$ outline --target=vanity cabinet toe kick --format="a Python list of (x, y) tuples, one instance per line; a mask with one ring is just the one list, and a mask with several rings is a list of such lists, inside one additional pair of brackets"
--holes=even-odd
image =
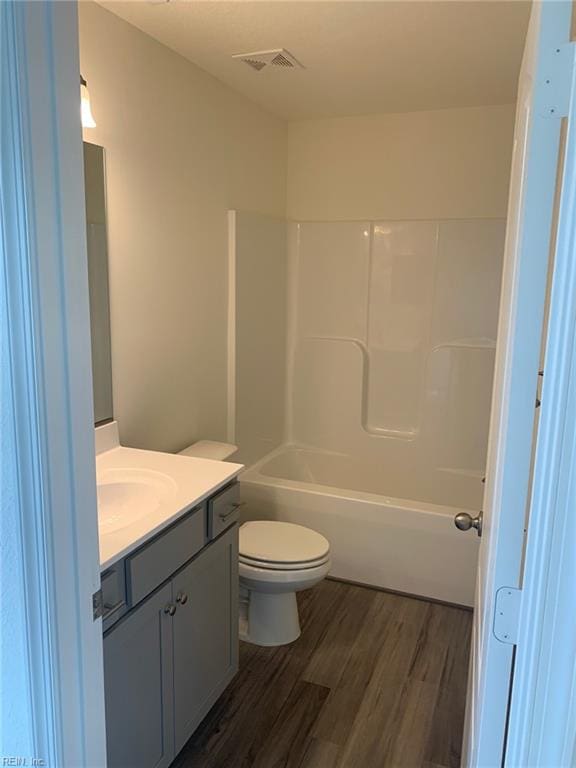
[(109, 768), (165, 768), (169, 765), (234, 676), (238, 667), (238, 540), (239, 484), (234, 482), (185, 515), (150, 541), (102, 574), (107, 751)]

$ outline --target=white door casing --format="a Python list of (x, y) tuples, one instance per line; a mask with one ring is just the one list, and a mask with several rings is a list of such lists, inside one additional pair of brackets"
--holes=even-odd
[(464, 761), (467, 766), (501, 766), (504, 756), (514, 645), (498, 639), (494, 633), (497, 593), (500, 588), (509, 587), (515, 590), (521, 587), (526, 517), (529, 491), (535, 404), (557, 173), (561, 118), (567, 114), (570, 101), (572, 47), (570, 43), (571, 2), (543, 2), (533, 6), (520, 77), (512, 165), (508, 220), (487, 463), (487, 476), (484, 503), (484, 526), (480, 552), (467, 710)]
[(576, 527), (573, 520), (576, 494), (576, 113), (574, 52), (568, 56), (570, 103), (566, 124), (562, 171), (559, 175), (556, 237), (544, 354), (541, 406), (535, 455), (529, 526), (526, 547), (506, 753), (506, 766), (572, 767), (576, 762), (576, 601), (574, 594), (576, 580)]
[[(0, 2), (0, 293), (4, 303), (2, 425), (10, 429), (10, 440), (3, 440), (2, 466), (13, 480), (10, 496), (2, 497), (3, 553), (9, 552), (14, 569), (2, 562), (2, 593), (11, 595), (12, 606), (3, 605), (2, 674), (11, 665), (19, 664), (21, 685), (3, 693), (0, 755), (31, 763), (32, 757), (59, 768), (102, 768), (106, 765), (101, 620), (93, 621), (92, 596), (100, 584), (97, 519), (82, 144), (80, 110), (77, 10), (75, 2)], [(25, 653), (10, 654), (16, 646)]]

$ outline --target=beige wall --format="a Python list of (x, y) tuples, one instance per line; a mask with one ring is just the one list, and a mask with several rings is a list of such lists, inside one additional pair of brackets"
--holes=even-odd
[(510, 105), (294, 122), (289, 125), (287, 211), (290, 218), (300, 221), (324, 221), (339, 220), (481, 218), (505, 216), (513, 134), (514, 106)]
[(88, 81), (97, 128), (85, 131), (85, 139), (106, 148), (114, 401), (115, 414), (120, 423), (121, 438), (126, 445), (174, 451), (199, 438), (226, 439), (227, 208), (284, 216), (286, 181), (286, 124), (271, 116), (173, 52), (90, 1), (80, 5), (80, 48), (82, 73)]

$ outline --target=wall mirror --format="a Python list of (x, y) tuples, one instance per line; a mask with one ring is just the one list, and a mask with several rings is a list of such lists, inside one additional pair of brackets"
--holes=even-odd
[(109, 293), (106, 212), (105, 155), (103, 147), (84, 142), (84, 164), (89, 290), (91, 331), (91, 340), (93, 384), (94, 418), (96, 425), (113, 419), (111, 348)]

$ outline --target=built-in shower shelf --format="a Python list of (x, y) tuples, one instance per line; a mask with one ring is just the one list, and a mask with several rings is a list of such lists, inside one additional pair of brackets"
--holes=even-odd
[(456, 339), (436, 345), (432, 351), (448, 348), (486, 349), (495, 350), (496, 346), (496, 342), (494, 339), (484, 338), (463, 338), (461, 339)]
[(363, 431), (371, 436), (379, 438), (390, 438), (402, 440), (413, 440), (418, 434), (418, 430), (414, 428), (404, 429), (392, 428), (376, 425), (369, 421), (369, 401), (370, 367), (371, 363), (370, 350), (362, 339), (333, 336), (313, 335), (308, 337), (312, 341), (351, 345), (360, 353), (362, 373), (358, 382), (361, 392), (361, 427)]

